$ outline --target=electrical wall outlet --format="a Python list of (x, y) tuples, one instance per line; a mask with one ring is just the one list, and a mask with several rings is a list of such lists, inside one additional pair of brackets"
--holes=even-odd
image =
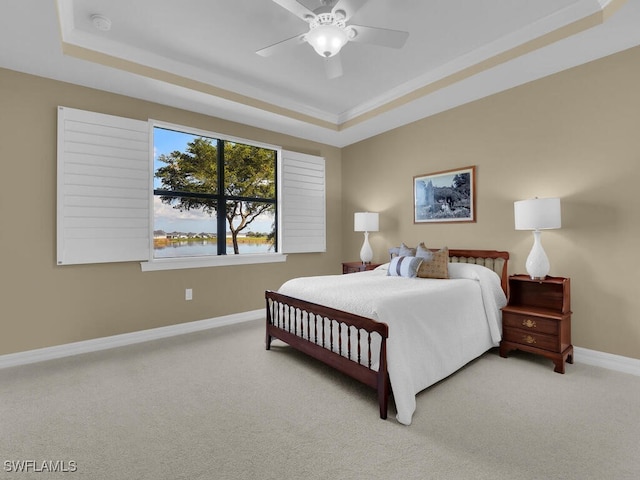
[(193, 292), (191, 288), (187, 288), (186, 290), (185, 288), (185, 300), (189, 301), (193, 299)]

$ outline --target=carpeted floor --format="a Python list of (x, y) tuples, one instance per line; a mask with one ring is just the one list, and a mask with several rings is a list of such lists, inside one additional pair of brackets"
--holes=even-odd
[[(0, 479), (84, 478), (93, 480), (110, 479), (457, 479), (576, 479), (619, 480), (640, 478), (640, 378), (582, 364), (568, 365), (566, 375), (555, 374), (551, 361), (519, 352), (504, 360), (492, 350), (447, 379), (419, 394), (412, 426), (397, 424), (392, 406), (389, 420), (379, 420), (376, 393), (275, 341), (271, 351), (264, 350), (263, 322), (251, 322), (178, 337), (0, 371)], [(44, 468), (76, 471), (36, 472)]]

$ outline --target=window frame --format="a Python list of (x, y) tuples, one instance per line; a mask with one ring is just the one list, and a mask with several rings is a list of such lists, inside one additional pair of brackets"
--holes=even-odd
[[(282, 253), (282, 221), (280, 213), (282, 204), (280, 188), (280, 173), (282, 166), (282, 147), (275, 145), (186, 126), (175, 124), (149, 118), (149, 131), (150, 183), (149, 200), (150, 204), (149, 219), (151, 230), (149, 249), (149, 260), (141, 262), (142, 271), (150, 271), (221, 266), (282, 262), (286, 261), (287, 255)], [(276, 252), (271, 253), (219, 255), (166, 258), (154, 258), (153, 235), (155, 216), (153, 205), (155, 195), (153, 184), (155, 171), (154, 166), (154, 131), (156, 127), (227, 142), (237, 143), (276, 151), (276, 199), (275, 203), (276, 209), (275, 217), (276, 223)]]

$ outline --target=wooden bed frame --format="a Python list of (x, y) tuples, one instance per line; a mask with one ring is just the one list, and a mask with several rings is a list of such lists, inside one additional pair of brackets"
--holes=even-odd
[[(272, 338), (280, 339), (294, 348), (377, 390), (380, 418), (387, 419), (389, 396), (391, 392), (386, 360), (386, 343), (389, 333), (388, 325), (369, 318), (283, 295), (273, 291), (266, 291), (266, 349), (270, 351)], [(507, 268), (509, 253), (504, 251), (488, 250), (455, 250), (449, 250), (450, 262), (469, 263), (484, 265), (493, 270), (500, 276), (503, 290), (507, 293), (508, 277)], [(371, 350), (372, 341), (377, 335), (380, 340), (380, 352), (378, 360), (378, 371), (372, 368), (373, 361)], [(351, 337), (353, 329), (349, 327), (357, 328), (357, 351), (353, 351)], [(344, 331), (348, 336), (348, 341), (342, 342), (343, 335), (333, 335), (336, 328), (340, 332)], [(362, 343), (367, 344), (367, 348), (360, 348)]]

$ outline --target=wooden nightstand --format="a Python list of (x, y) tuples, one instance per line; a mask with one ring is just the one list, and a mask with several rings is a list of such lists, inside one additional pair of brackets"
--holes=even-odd
[(502, 309), (503, 338), (500, 344), (500, 356), (506, 358), (509, 352), (517, 349), (545, 356), (555, 363), (555, 373), (565, 373), (565, 361), (573, 364), (573, 348), (571, 341), (570, 278), (560, 277), (547, 277), (543, 280), (533, 280), (527, 275), (514, 275), (509, 278), (509, 304)]
[(358, 272), (372, 270), (376, 268), (382, 264), (376, 263), (370, 263), (364, 264), (361, 262), (343, 262), (342, 265), (343, 270), (343, 274), (355, 273)]

